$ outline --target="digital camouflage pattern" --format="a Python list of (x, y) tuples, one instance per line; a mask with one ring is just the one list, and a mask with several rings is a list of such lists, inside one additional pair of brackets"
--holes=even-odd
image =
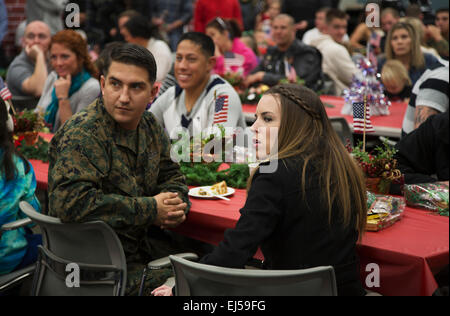
[[(101, 220), (107, 223), (114, 229), (122, 243), (127, 258), (129, 279), (127, 293), (135, 293), (136, 283), (134, 277), (140, 278), (144, 264), (149, 261), (169, 254), (174, 249), (167, 249), (168, 253), (162, 253), (160, 244), (167, 238), (166, 234), (158, 227), (152, 225), (157, 215), (156, 202), (153, 197), (161, 192), (178, 192), (187, 205), (186, 214), (189, 209), (188, 188), (177, 163), (173, 162), (170, 157), (170, 141), (151, 113), (145, 111), (136, 131), (128, 131), (121, 129), (103, 106), (103, 100), (99, 98), (87, 108), (71, 117), (56, 133), (52, 139), (49, 150), (49, 176), (48, 180), (49, 202), (49, 215), (60, 218), (64, 222), (83, 222), (95, 220)], [(156, 277), (152, 282), (157, 286), (163, 282)], [(164, 276), (171, 271), (155, 273), (159, 276)]]

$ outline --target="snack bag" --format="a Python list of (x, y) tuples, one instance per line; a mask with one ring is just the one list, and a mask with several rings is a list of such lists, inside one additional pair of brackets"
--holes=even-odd
[(445, 216), (449, 216), (449, 186), (448, 182), (438, 182), (434, 183), (415, 184), (405, 185), (404, 190), (404, 195), (408, 206), (420, 208), (432, 211), (437, 212), (441, 215)]
[(404, 210), (406, 204), (403, 198), (396, 197), (384, 195), (378, 195), (368, 192), (368, 211), (367, 222), (366, 227), (367, 231), (378, 231), (392, 225), (397, 221), (400, 220)]

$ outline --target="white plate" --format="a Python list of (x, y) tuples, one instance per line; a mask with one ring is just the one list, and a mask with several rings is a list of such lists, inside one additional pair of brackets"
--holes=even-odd
[[(190, 189), (188, 194), (193, 197), (207, 199), (215, 199), (218, 197), (215, 197), (211, 190), (211, 187), (213, 186), (200, 186), (202, 187), (197, 187)], [(235, 189), (231, 188), (232, 187), (227, 187), (227, 193), (220, 195), (215, 195), (224, 197), (229, 196), (235, 193)], [(198, 194), (198, 192), (201, 188), (202, 189), (208, 193), (208, 195), (202, 195)]]

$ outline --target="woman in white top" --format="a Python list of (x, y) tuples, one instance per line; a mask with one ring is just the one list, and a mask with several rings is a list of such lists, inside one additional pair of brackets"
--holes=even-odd
[(142, 16), (134, 16), (127, 21), (121, 29), (121, 33), (126, 42), (136, 44), (147, 48), (153, 55), (156, 61), (157, 67), (157, 76), (156, 81), (161, 83), (165, 78), (170, 70), (173, 62), (172, 53), (168, 45), (163, 41), (159, 39), (160, 37), (155, 26), (151, 25), (148, 19)]
[(100, 94), (100, 84), (96, 78), (97, 71), (90, 58), (86, 41), (76, 32), (72, 30), (64, 30), (55, 34), (52, 38), (50, 46), (50, 59), (53, 70), (49, 75), (46, 80), (43, 92), (37, 106), (36, 111), (43, 112), (46, 122), (52, 125), (52, 131), (55, 132), (68, 119), (74, 114), (82, 110), (94, 101)]

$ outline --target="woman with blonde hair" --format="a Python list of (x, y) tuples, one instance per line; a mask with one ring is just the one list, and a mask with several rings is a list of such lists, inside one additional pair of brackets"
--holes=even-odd
[(381, 73), (381, 80), (385, 88), (385, 93), (388, 98), (392, 101), (408, 102), (411, 95), (412, 89), (412, 83), (409, 77), (408, 72), (405, 67), (400, 61), (393, 59), (386, 61), (383, 67)]
[[(259, 246), (264, 256), (263, 268), (280, 270), (301, 269), (332, 265), (336, 274), (338, 295), (365, 295), (360, 279), (358, 259), (356, 251), (357, 240), (362, 237), (366, 225), (367, 208), (365, 182), (362, 171), (353, 160), (332, 127), (321, 100), (311, 89), (298, 85), (288, 84), (273, 87), (266, 92), (258, 104), (255, 116), (256, 120), (251, 128), (254, 133), (253, 141), (258, 159), (264, 160), (250, 177), (247, 199), (235, 228), (226, 231), (224, 239), (213, 252), (203, 257), (201, 263), (234, 268), (242, 268), (255, 254)], [(163, 286), (153, 291), (154, 295), (170, 295), (170, 288)], [(271, 165), (278, 166), (272, 170)]]
[(421, 52), (420, 38), (415, 29), (410, 23), (398, 22), (392, 28), (389, 32), (386, 41), (385, 52), (385, 56), (379, 59), (378, 64), (378, 71), (380, 72), (386, 61), (394, 59), (400, 61), (406, 68), (413, 85), (427, 69), (434, 69), (443, 65), (433, 55)]
[(50, 60), (53, 70), (47, 78), (43, 92), (37, 106), (36, 111), (44, 112), (46, 122), (52, 125), (52, 131), (55, 132), (68, 119), (74, 114), (91, 104), (100, 94), (100, 85), (97, 79), (97, 70), (94, 65), (88, 52), (88, 47), (86, 41), (76, 31), (70, 30), (64, 30), (55, 34), (52, 38), (50, 46)]

